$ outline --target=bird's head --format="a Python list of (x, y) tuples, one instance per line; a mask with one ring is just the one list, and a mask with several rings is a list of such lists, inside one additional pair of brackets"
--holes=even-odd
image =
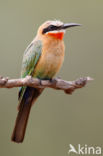
[(64, 24), (63, 22), (55, 20), (56, 21), (47, 21), (40, 26), (38, 30), (38, 34), (43, 36), (55, 38), (54, 39), (62, 40), (65, 32), (67, 28), (74, 27), (75, 26), (79, 26), (82, 24), (72, 23), (68, 23)]

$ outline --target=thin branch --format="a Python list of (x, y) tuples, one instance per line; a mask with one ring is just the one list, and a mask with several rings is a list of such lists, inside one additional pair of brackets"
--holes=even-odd
[(0, 88), (11, 88), (15, 87), (28, 86), (38, 88), (51, 88), (55, 89), (62, 90), (66, 93), (68, 94), (72, 94), (72, 92), (76, 89), (84, 87), (87, 83), (89, 81), (93, 80), (92, 78), (88, 77), (80, 78), (74, 81), (66, 81), (59, 78), (52, 79), (51, 81), (49, 80), (42, 80), (35, 78), (34, 78), (30, 76), (26, 76), (25, 78), (13, 79), (5, 78), (0, 76)]

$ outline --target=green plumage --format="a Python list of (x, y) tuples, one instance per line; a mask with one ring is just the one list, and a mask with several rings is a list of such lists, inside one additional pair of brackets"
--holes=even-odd
[(32, 73), (34, 70), (35, 66), (37, 63), (41, 54), (42, 47), (42, 43), (39, 39), (38, 41), (34, 41), (36, 42), (30, 44), (27, 48), (24, 53), (23, 60), (22, 64), (21, 77), (24, 77), (28, 75), (32, 75)]
[[(26, 77), (28, 75), (34, 76), (32, 75), (36, 65), (41, 55), (42, 49), (42, 43), (39, 39), (38, 41), (36, 41), (30, 44), (27, 48), (24, 53), (22, 64), (21, 75), (22, 78)], [(27, 87), (21, 87), (19, 93), (19, 100), (21, 100), (25, 91)]]

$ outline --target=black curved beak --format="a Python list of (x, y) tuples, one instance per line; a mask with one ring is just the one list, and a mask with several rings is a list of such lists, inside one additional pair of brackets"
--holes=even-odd
[(67, 24), (63, 24), (61, 27), (61, 29), (66, 29), (71, 27), (80, 26), (81, 26), (81, 24), (75, 23), (65, 23)]

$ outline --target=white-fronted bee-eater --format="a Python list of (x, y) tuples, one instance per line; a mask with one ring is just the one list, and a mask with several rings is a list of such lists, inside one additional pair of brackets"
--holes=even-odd
[[(80, 24), (74, 23), (68, 23), (64, 24), (63, 22), (59, 21), (46, 21), (45, 23), (40, 26), (37, 32), (37, 34), (33, 41), (31, 43), (27, 48), (24, 53), (22, 65), (21, 76), (23, 78), (27, 76), (27, 75), (31, 75), (32, 77), (42, 79), (40, 80), (47, 79), (52, 79), (55, 75), (60, 69), (64, 59), (64, 54), (65, 48), (63, 40), (63, 37), (66, 30), (68, 28), (76, 26), (80, 26)], [(12, 136), (12, 141), (19, 143), (19, 142), (23, 142), (24, 137), (27, 124), (29, 115), (31, 108), (32, 104), (34, 103), (41, 93), (42, 93), (43, 89), (34, 88), (30, 87), (26, 86), (28, 87), (21, 87), (19, 93), (19, 99), (18, 114), (17, 116), (15, 125)]]

